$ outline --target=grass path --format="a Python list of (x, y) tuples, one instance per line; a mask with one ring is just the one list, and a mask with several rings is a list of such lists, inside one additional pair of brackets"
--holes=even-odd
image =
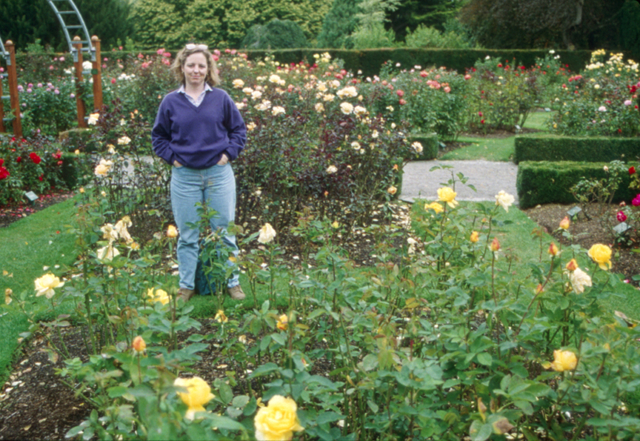
[[(47, 272), (42, 269), (46, 266), (59, 275), (64, 268), (73, 264), (76, 259), (74, 251), (74, 237), (66, 233), (65, 225), (69, 224), (76, 211), (74, 204), (76, 199), (72, 198), (66, 201), (56, 204), (8, 226), (0, 229), (0, 292), (4, 294), (7, 288), (13, 289), (13, 297), (17, 297), (23, 292), (33, 293), (33, 281)], [(0, 347), (0, 382), (6, 379), (13, 355), (17, 348), (19, 334), (26, 331), (29, 325), (25, 314), (0, 309), (0, 333), (3, 343)], [(59, 265), (59, 269), (54, 268)]]
[[(457, 141), (473, 143), (472, 145), (449, 152), (438, 159), (443, 160), (485, 160), (492, 161), (507, 162), (511, 160), (514, 154), (514, 149), (515, 135), (504, 138), (467, 137), (463, 136), (459, 137)], [(535, 112), (530, 115), (525, 123), (524, 128), (534, 129), (546, 131), (546, 127), (545, 122), (554, 114), (551, 112)]]

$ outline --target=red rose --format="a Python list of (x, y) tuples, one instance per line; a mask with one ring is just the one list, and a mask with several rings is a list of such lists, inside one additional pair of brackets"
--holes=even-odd
[(636, 170), (634, 166), (631, 166), (628, 171), (629, 171), (629, 174), (632, 175), (636, 173)]
[(404, 95), (404, 91), (400, 90), (397, 90), (396, 93), (401, 99)]
[(7, 169), (1, 166), (0, 167), (0, 180), (2, 180), (8, 177), (10, 174)]
[(627, 220), (627, 217), (623, 211), (619, 211), (616, 216), (618, 221), (621, 222), (623, 222)]
[(58, 167), (59, 166), (63, 165), (63, 161), (61, 160), (57, 162)]
[(16, 162), (19, 163), (23, 160), (22, 159), (20, 156), (16, 158)]
[(44, 175), (43, 174), (41, 175), (37, 178), (41, 181), (43, 181), (43, 177)]
[(400, 99), (399, 102), (400, 105), (405, 105), (406, 103), (407, 102), (403, 99)]
[(32, 163), (38, 164), (41, 162), (41, 158), (35, 153), (33, 152), (29, 154), (30, 159), (34, 162)]
[(483, 118), (480, 122), (482, 123), (480, 124), (484, 124), (485, 122), (485, 121)]

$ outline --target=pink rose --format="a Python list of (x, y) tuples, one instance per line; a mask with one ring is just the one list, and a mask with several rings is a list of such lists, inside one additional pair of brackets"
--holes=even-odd
[(619, 211), (616, 217), (619, 222), (624, 222), (627, 220), (627, 216), (626, 215), (623, 211)]

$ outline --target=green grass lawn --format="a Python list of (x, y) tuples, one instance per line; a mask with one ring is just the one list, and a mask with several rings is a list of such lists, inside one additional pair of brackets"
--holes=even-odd
[[(65, 225), (69, 224), (76, 211), (75, 206), (76, 198), (71, 198), (14, 223), (0, 230), (0, 292), (4, 294), (7, 288), (12, 289), (14, 298), (24, 291), (34, 292), (34, 280), (47, 272), (43, 268), (48, 267), (57, 274), (61, 274), (65, 268), (73, 264), (76, 259), (74, 251), (74, 237), (66, 233)], [(0, 314), (0, 333), (4, 342), (0, 347), (0, 381), (4, 381), (8, 373), (8, 369), (18, 345), (18, 335), (28, 329), (27, 319), (24, 314), (3, 310)], [(44, 297), (38, 300), (44, 302)]]
[[(511, 160), (514, 154), (514, 149), (515, 135), (502, 138), (472, 137), (460, 136), (457, 141), (471, 143), (471, 145), (449, 152), (439, 158), (442, 160), (482, 160), (503, 162), (507, 162)], [(545, 122), (553, 116), (553, 112), (545, 112), (544, 111), (530, 114), (523, 128), (536, 129), (546, 132), (546, 127)]]

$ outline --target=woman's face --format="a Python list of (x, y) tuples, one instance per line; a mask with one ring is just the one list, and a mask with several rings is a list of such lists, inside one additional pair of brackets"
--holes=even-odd
[(194, 87), (201, 87), (204, 83), (207, 73), (208, 67), (206, 58), (204, 54), (200, 52), (196, 52), (196, 53), (189, 55), (186, 59), (182, 69), (185, 76), (185, 84)]

